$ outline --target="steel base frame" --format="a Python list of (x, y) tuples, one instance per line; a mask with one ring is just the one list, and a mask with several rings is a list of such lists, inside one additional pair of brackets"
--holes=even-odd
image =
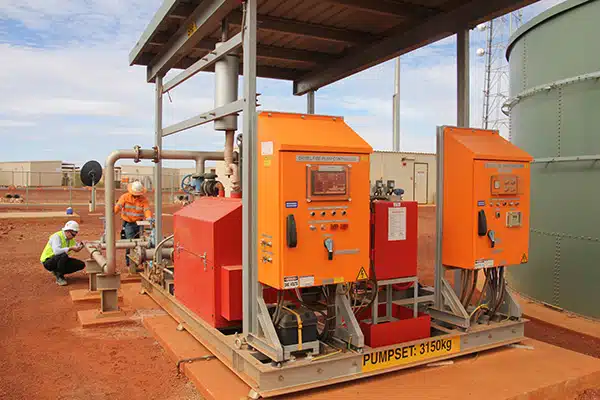
[[(526, 321), (522, 319), (515, 321), (508, 320), (501, 322), (472, 326), (468, 332), (450, 329), (435, 325), (434, 335), (430, 338), (375, 349), (365, 346), (362, 352), (345, 350), (337, 354), (317, 357), (297, 358), (292, 363), (275, 364), (263, 362), (264, 357), (251, 346), (245, 346), (238, 335), (225, 335), (196, 316), (160, 286), (151, 282), (146, 275), (142, 274), (142, 291), (147, 294), (197, 340), (201, 343), (225, 365), (249, 386), (251, 393), (256, 393), (263, 397), (271, 397), (359, 379), (457, 357), (519, 342), (524, 339), (524, 325)], [(418, 348), (441, 340), (452, 340), (458, 347), (458, 351), (428, 358), (417, 358), (412, 361), (381, 366), (376, 369), (368, 368), (369, 361), (378, 355), (393, 354), (397, 348), (413, 347)]]

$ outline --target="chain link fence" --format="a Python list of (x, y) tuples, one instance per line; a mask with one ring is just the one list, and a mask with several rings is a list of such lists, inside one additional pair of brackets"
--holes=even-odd
[[(52, 171), (37, 172), (31, 171), (0, 171), (0, 206), (16, 206), (21, 205), (30, 206), (87, 206), (91, 201), (92, 189), (83, 185), (80, 178), (79, 171), (64, 171), (60, 172)], [(154, 203), (154, 177), (149, 174), (132, 173), (124, 174), (119, 171), (115, 176), (116, 198), (127, 191), (128, 184), (137, 181), (142, 182), (148, 191), (147, 197), (151, 204)], [(185, 174), (169, 172), (163, 173), (162, 180), (163, 185), (162, 196), (163, 204), (172, 204), (182, 192), (181, 187), (181, 181)], [(96, 206), (103, 205), (104, 193), (104, 177), (96, 186)]]

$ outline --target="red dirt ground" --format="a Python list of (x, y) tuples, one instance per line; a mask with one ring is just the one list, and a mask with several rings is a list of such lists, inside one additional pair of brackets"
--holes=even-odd
[[(93, 305), (75, 306), (70, 299), (68, 290), (87, 287), (87, 279), (83, 272), (68, 276), (69, 287), (57, 287), (51, 275), (39, 264), (39, 254), (49, 235), (61, 227), (60, 221), (0, 221), (0, 264), (3, 268), (0, 283), (0, 368), (0, 398), (5, 399), (200, 399), (192, 384), (184, 378), (179, 378), (175, 367), (158, 344), (140, 324), (81, 330), (76, 315), (77, 310), (98, 307)], [(99, 239), (102, 227), (97, 217), (87, 216), (86, 210), (75, 210), (82, 214), (82, 239)], [(165, 223), (167, 229), (171, 229), (171, 221), (167, 216)], [(79, 257), (86, 257), (82, 251)]]
[[(87, 287), (87, 278), (82, 272), (69, 276), (69, 287), (57, 287), (51, 275), (39, 264), (39, 255), (49, 235), (60, 228), (61, 221), (26, 221), (0, 220), (0, 264), (3, 268), (0, 285), (0, 399), (165, 399), (201, 399), (187, 379), (178, 376), (175, 367), (157, 343), (140, 324), (81, 330), (76, 315), (77, 310), (94, 308), (95, 305), (74, 305), (69, 298), (69, 290)], [(527, 336), (596, 357), (600, 357), (600, 341), (533, 320), (526, 327)], [(435, 254), (435, 207), (421, 207), (419, 211), (419, 273), (422, 283), (433, 284), (433, 262)], [(82, 239), (97, 240), (103, 228), (98, 216), (88, 216), (87, 207), (75, 207), (75, 211), (81, 215)], [(578, 400), (599, 400), (600, 389), (579, 394)], [(172, 232), (172, 217), (164, 217), (165, 232)], [(165, 206), (165, 213), (173, 213), (178, 206)], [(44, 196), (56, 199), (50, 191)], [(18, 208), (0, 209), (3, 212)]]

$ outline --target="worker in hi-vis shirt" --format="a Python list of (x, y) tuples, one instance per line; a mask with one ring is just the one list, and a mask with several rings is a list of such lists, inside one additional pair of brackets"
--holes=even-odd
[[(145, 195), (146, 189), (141, 182), (136, 181), (128, 184), (128, 192), (121, 196), (114, 208), (115, 213), (121, 213), (121, 217), (123, 221), (121, 234), (122, 238), (129, 239), (139, 238), (140, 234), (140, 226), (136, 223), (140, 221), (152, 219), (152, 214), (149, 203)], [(129, 266), (129, 248), (126, 251), (126, 265)]]
[(74, 238), (76, 237), (79, 231), (79, 224), (75, 221), (68, 221), (61, 230), (51, 235), (41, 255), (40, 260), (45, 269), (53, 273), (56, 279), (56, 283), (61, 286), (68, 285), (64, 275), (76, 272), (82, 270), (85, 266), (85, 262), (68, 256), (74, 252), (79, 252), (84, 246), (82, 242), (76, 242)]

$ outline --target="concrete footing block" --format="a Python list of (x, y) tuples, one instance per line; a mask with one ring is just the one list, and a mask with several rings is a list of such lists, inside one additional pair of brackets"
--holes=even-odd
[(78, 311), (77, 315), (80, 323), (83, 328), (87, 328), (111, 325), (117, 325), (135, 322), (122, 310), (117, 311), (105, 312), (104, 313), (97, 309), (92, 309), (90, 310), (86, 310)]

